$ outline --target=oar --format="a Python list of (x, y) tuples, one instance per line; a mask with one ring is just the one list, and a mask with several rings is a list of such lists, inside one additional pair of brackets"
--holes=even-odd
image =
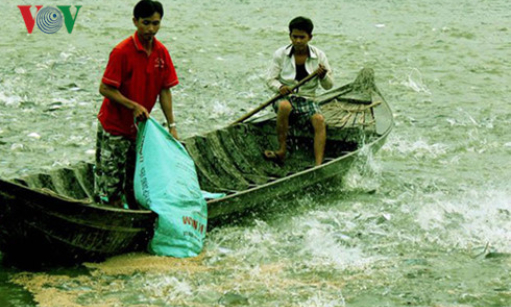
[[(256, 108), (241, 117), (237, 120), (230, 125), (234, 125), (242, 122), (249, 118), (263, 109), (280, 98), (284, 96), (283, 95), (279, 93), (277, 95), (260, 105)], [(317, 71), (314, 71), (314, 72), (310, 74), (299, 82), (290, 88), (291, 90), (292, 91), (298, 88), (315, 77), (317, 76)]]

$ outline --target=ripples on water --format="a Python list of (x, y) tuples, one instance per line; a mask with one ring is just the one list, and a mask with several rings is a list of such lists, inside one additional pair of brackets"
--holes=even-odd
[[(0, 276), (0, 302), (17, 306), (33, 305), (12, 283), (24, 286), (41, 306), (213, 306), (218, 305), (297, 306), (510, 306), (511, 188), (509, 181), (511, 108), (508, 103), (509, 77), (508, 3), (504, 1), (386, 1), (323, 1), (234, 1), (174, 1), (169, 4), (159, 37), (171, 51), (181, 83), (173, 92), (180, 135), (184, 137), (222, 127), (271, 96), (264, 88), (263, 75), (273, 50), (287, 42), (286, 23), (297, 14), (309, 15), (316, 23), (314, 42), (327, 52), (339, 84), (352, 81), (361, 66), (373, 66), (379, 86), (395, 111), (396, 127), (381, 152), (356, 166), (340, 185), (328, 187), (328, 193), (297, 195), (292, 201), (275, 204), (269, 213), (259, 213), (210, 232), (204, 254), (196, 259), (176, 260), (139, 254), (118, 256), (100, 264), (86, 264), (88, 271), (15, 272), (5, 269)], [(11, 177), (93, 158), (97, 111), (102, 100), (96, 90), (111, 47), (134, 31), (130, 20), (131, 8), (114, 2), (86, 1), (71, 35), (62, 30), (53, 36), (37, 32), (27, 35), (14, 1), (0, 3), (6, 27), (1, 33), (0, 86), (0, 176)], [(153, 115), (162, 119), (159, 109)]]

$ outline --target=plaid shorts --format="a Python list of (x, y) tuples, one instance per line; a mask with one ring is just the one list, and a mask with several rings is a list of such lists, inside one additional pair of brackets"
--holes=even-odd
[(315, 114), (321, 114), (321, 112), (318, 104), (311, 100), (301, 96), (295, 95), (290, 95), (276, 101), (273, 105), (274, 111), (278, 112), (279, 103), (282, 101), (290, 101), (292, 106), (292, 110), (290, 116), (290, 120), (292, 123), (296, 123), (300, 125), (304, 125), (310, 122), (310, 118)]
[(115, 136), (105, 131), (98, 121), (98, 126), (96, 146), (96, 162), (94, 174), (95, 201), (104, 204), (123, 198), (128, 193), (132, 193), (133, 187), (133, 182), (136, 154), (136, 142), (122, 136)]

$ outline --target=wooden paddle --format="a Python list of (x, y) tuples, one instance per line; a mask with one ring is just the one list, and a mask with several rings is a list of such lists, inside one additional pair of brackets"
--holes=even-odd
[[(232, 123), (231, 125), (234, 125), (242, 122), (249, 118), (260, 111), (280, 98), (284, 96), (283, 95), (279, 93), (277, 95), (260, 105), (258, 107), (247, 113)], [(310, 74), (299, 82), (290, 88), (291, 90), (292, 91), (298, 88), (315, 77), (317, 76), (317, 71), (314, 71), (314, 72)]]

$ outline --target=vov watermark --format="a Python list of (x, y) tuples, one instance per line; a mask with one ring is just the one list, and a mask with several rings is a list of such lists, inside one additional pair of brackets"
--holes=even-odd
[(44, 33), (49, 34), (53, 34), (60, 30), (64, 23), (69, 34), (71, 34), (75, 24), (81, 5), (76, 5), (76, 12), (73, 18), (70, 5), (59, 5), (55, 7), (49, 6), (35, 5), (36, 13), (35, 18), (31, 12), (32, 5), (18, 5), (19, 8), (29, 34), (31, 34), (35, 25)]

